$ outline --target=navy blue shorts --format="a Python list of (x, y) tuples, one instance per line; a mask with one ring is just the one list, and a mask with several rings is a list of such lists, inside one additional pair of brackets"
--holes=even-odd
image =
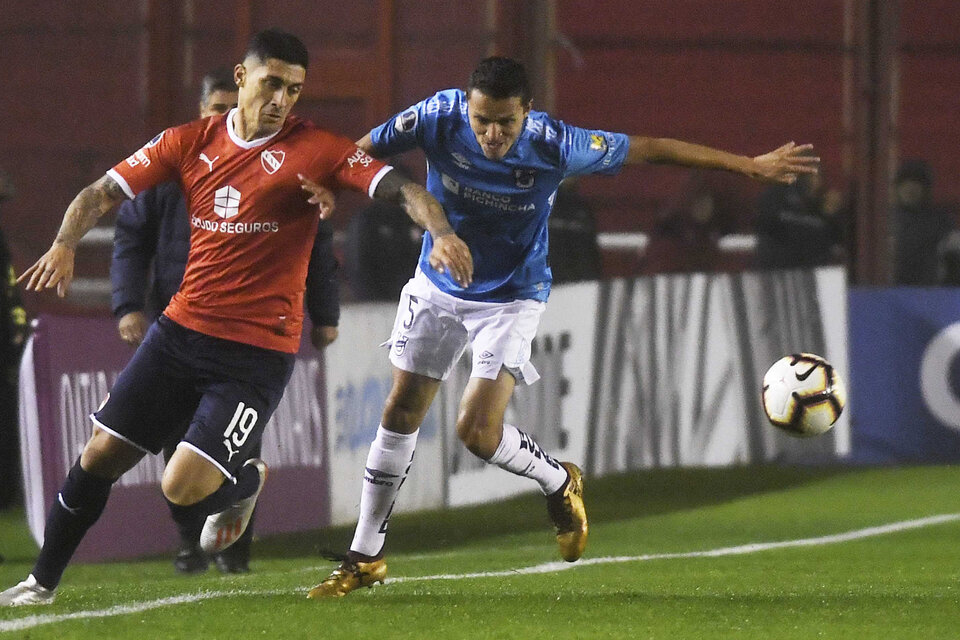
[(261, 439), (264, 427), (279, 403), (293, 370), (294, 355), (218, 338), (190, 330), (162, 316), (150, 328), (144, 340), (113, 386), (104, 405), (92, 417), (97, 426), (146, 452), (157, 454), (164, 447), (181, 442), (214, 464), (230, 479)]

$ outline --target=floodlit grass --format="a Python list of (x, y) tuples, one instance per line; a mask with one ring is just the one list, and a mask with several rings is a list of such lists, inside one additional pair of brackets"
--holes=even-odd
[[(565, 570), (548, 573), (445, 579), (436, 576), (517, 570), (558, 560), (541, 499), (533, 495), (495, 505), (393, 518), (388, 558), (391, 577), (403, 580), (355, 593), (340, 601), (306, 601), (305, 592), (334, 566), (319, 556), (320, 549), (344, 550), (353, 530), (348, 527), (257, 541), (252, 574), (222, 577), (213, 570), (200, 578), (175, 576), (168, 557), (141, 562), (71, 566), (53, 606), (0, 610), (0, 638), (176, 638), (623, 638), (956, 638), (960, 584), (959, 520), (843, 542), (762, 550), (718, 557), (635, 557), (680, 554), (748, 544), (814, 538), (940, 514), (960, 513), (960, 468), (938, 467), (866, 469), (747, 467), (742, 468), (653, 471), (586, 481), (587, 503), (591, 518), (591, 539), (585, 559), (597, 564), (557, 565)], [(10, 586), (27, 575), (36, 552), (17, 511), (0, 513), (0, 587)], [(626, 561), (598, 562), (608, 556), (636, 558)], [(155, 602), (183, 596), (182, 601)]]

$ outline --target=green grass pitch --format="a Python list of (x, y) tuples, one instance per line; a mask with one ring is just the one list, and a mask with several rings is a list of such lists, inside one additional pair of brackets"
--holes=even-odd
[[(344, 550), (353, 532), (349, 527), (256, 541), (251, 574), (224, 578), (213, 569), (202, 577), (177, 577), (167, 557), (138, 562), (71, 566), (54, 605), (0, 610), (0, 639), (58, 639), (425, 638), (745, 638), (780, 639), (841, 638), (960, 638), (960, 468), (805, 468), (764, 466), (721, 469), (659, 470), (586, 481), (586, 498), (592, 533), (584, 560), (574, 566), (559, 562), (541, 498), (533, 495), (482, 507), (394, 517), (387, 555), (392, 581), (336, 601), (308, 601), (305, 591), (334, 567), (318, 555), (322, 548)], [(36, 552), (19, 511), (0, 512), (0, 588), (8, 587), (26, 576)]]

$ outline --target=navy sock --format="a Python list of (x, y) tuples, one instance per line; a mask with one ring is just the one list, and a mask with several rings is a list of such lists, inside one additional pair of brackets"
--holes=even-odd
[(194, 546), (198, 545), (201, 532), (207, 515), (192, 508), (193, 505), (184, 507), (173, 503), (167, 500), (168, 507), (179, 534), (182, 546)]
[(111, 488), (115, 480), (96, 476), (81, 468), (79, 457), (68, 474), (61, 490), (49, 511), (44, 533), (44, 542), (32, 573), (40, 585), (50, 589), (56, 588), (68, 563), (88, 530), (99, 518), (107, 502)]
[(220, 512), (237, 502), (252, 495), (259, 485), (259, 473), (254, 465), (244, 465), (236, 474), (237, 484), (226, 481), (216, 491), (200, 501), (190, 505), (179, 505), (167, 501), (172, 516), (180, 532), (182, 539), (187, 540), (199, 541), (200, 534), (206, 517), (211, 514)]

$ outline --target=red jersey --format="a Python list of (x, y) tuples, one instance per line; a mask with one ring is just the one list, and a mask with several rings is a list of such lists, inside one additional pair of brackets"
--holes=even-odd
[(308, 121), (290, 116), (275, 135), (246, 142), (233, 131), (233, 110), (225, 116), (215, 116), (166, 130), (107, 173), (131, 196), (158, 183), (178, 179), (184, 192), (192, 228), (189, 256), (181, 286), (163, 313), (185, 327), (216, 337), (290, 353), (298, 350), (302, 326), (307, 268), (319, 218), (317, 205), (310, 205), (297, 177), (298, 173), (329, 188), (365, 190), (370, 196), (390, 167), (363, 152), (351, 140), (320, 129)]

